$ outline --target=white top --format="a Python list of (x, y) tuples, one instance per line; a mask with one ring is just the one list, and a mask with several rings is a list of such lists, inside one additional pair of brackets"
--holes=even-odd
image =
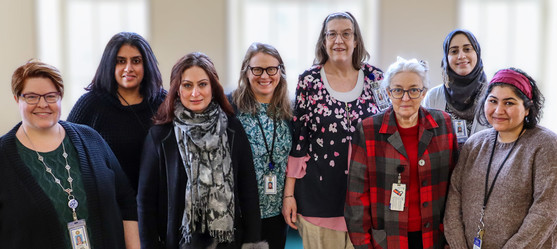
[(361, 94), (364, 88), (364, 75), (362, 70), (361, 69), (358, 71), (358, 75), (357, 82), (355, 86), (352, 90), (347, 92), (343, 92), (335, 91), (330, 85), (326, 77), (326, 74), (323, 66), (320, 71), (321, 79), (326, 88), (330, 94), (331, 96), (340, 101), (347, 102), (351, 102), (357, 99)]
[[(441, 84), (427, 91), (427, 93), (422, 103), (423, 107), (437, 109), (442, 111), (446, 111), (446, 106), (447, 104), (445, 96), (443, 84)], [(471, 133), (469, 136), (479, 131), (489, 128), (488, 126), (484, 126), (479, 123), (475, 115), (474, 118), (471, 129)]]

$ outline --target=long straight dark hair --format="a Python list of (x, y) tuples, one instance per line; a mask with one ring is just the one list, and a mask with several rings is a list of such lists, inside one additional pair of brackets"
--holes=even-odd
[(151, 100), (163, 93), (162, 78), (158, 66), (157, 60), (148, 42), (141, 35), (131, 32), (120, 32), (113, 36), (107, 44), (96, 72), (90, 84), (85, 89), (89, 91), (98, 92), (106, 92), (117, 97), (118, 84), (115, 77), (115, 69), (118, 52), (123, 45), (129, 45), (138, 49), (141, 54), (143, 59), (144, 75), (142, 82), (140, 84), (140, 94), (144, 99)]

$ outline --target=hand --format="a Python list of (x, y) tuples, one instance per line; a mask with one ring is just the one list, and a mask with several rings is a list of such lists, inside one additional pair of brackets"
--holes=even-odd
[(292, 228), (296, 230), (298, 229), (296, 225), (295, 224), (297, 217), (297, 206), (296, 201), (294, 197), (288, 197), (283, 199), (283, 202), (282, 213), (286, 223)]

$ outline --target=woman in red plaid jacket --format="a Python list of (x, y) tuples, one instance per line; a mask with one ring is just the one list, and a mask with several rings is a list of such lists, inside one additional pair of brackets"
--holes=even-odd
[(450, 116), (442, 111), (423, 108), (420, 104), (424, 97), (428, 80), (426, 63), (415, 59), (409, 60), (399, 58), (387, 71), (383, 84), (387, 91), (393, 105), (384, 112), (366, 119), (358, 125), (352, 145), (353, 149), (351, 156), (345, 212), (345, 217), (350, 238), (356, 249), (363, 248), (423, 248), (430, 249), (445, 248), (442, 223), (449, 178), (457, 159), (457, 143)]

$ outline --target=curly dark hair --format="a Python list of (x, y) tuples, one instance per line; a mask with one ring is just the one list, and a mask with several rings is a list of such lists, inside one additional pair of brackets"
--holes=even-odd
[[(489, 94), (495, 86), (503, 86), (510, 87), (517, 96), (521, 98), (524, 104), (525, 109), (529, 110), (529, 114), (525, 117), (524, 122), (524, 128), (529, 129), (534, 128), (539, 122), (541, 118), (542, 114), (542, 110), (544, 103), (545, 99), (537, 86), (536, 81), (529, 75), (525, 72), (517, 68), (511, 67), (507, 69), (509, 69), (519, 73), (526, 77), (529, 81), (532, 88), (532, 99), (528, 98), (525, 94), (516, 87), (512, 85), (505, 83), (500, 82), (496, 82), (489, 84), (481, 99), (481, 102), (477, 105), (476, 114), (479, 123), (483, 125), (489, 125), (486, 117), (484, 109), (485, 103)], [(496, 71), (498, 72), (502, 70)]]

